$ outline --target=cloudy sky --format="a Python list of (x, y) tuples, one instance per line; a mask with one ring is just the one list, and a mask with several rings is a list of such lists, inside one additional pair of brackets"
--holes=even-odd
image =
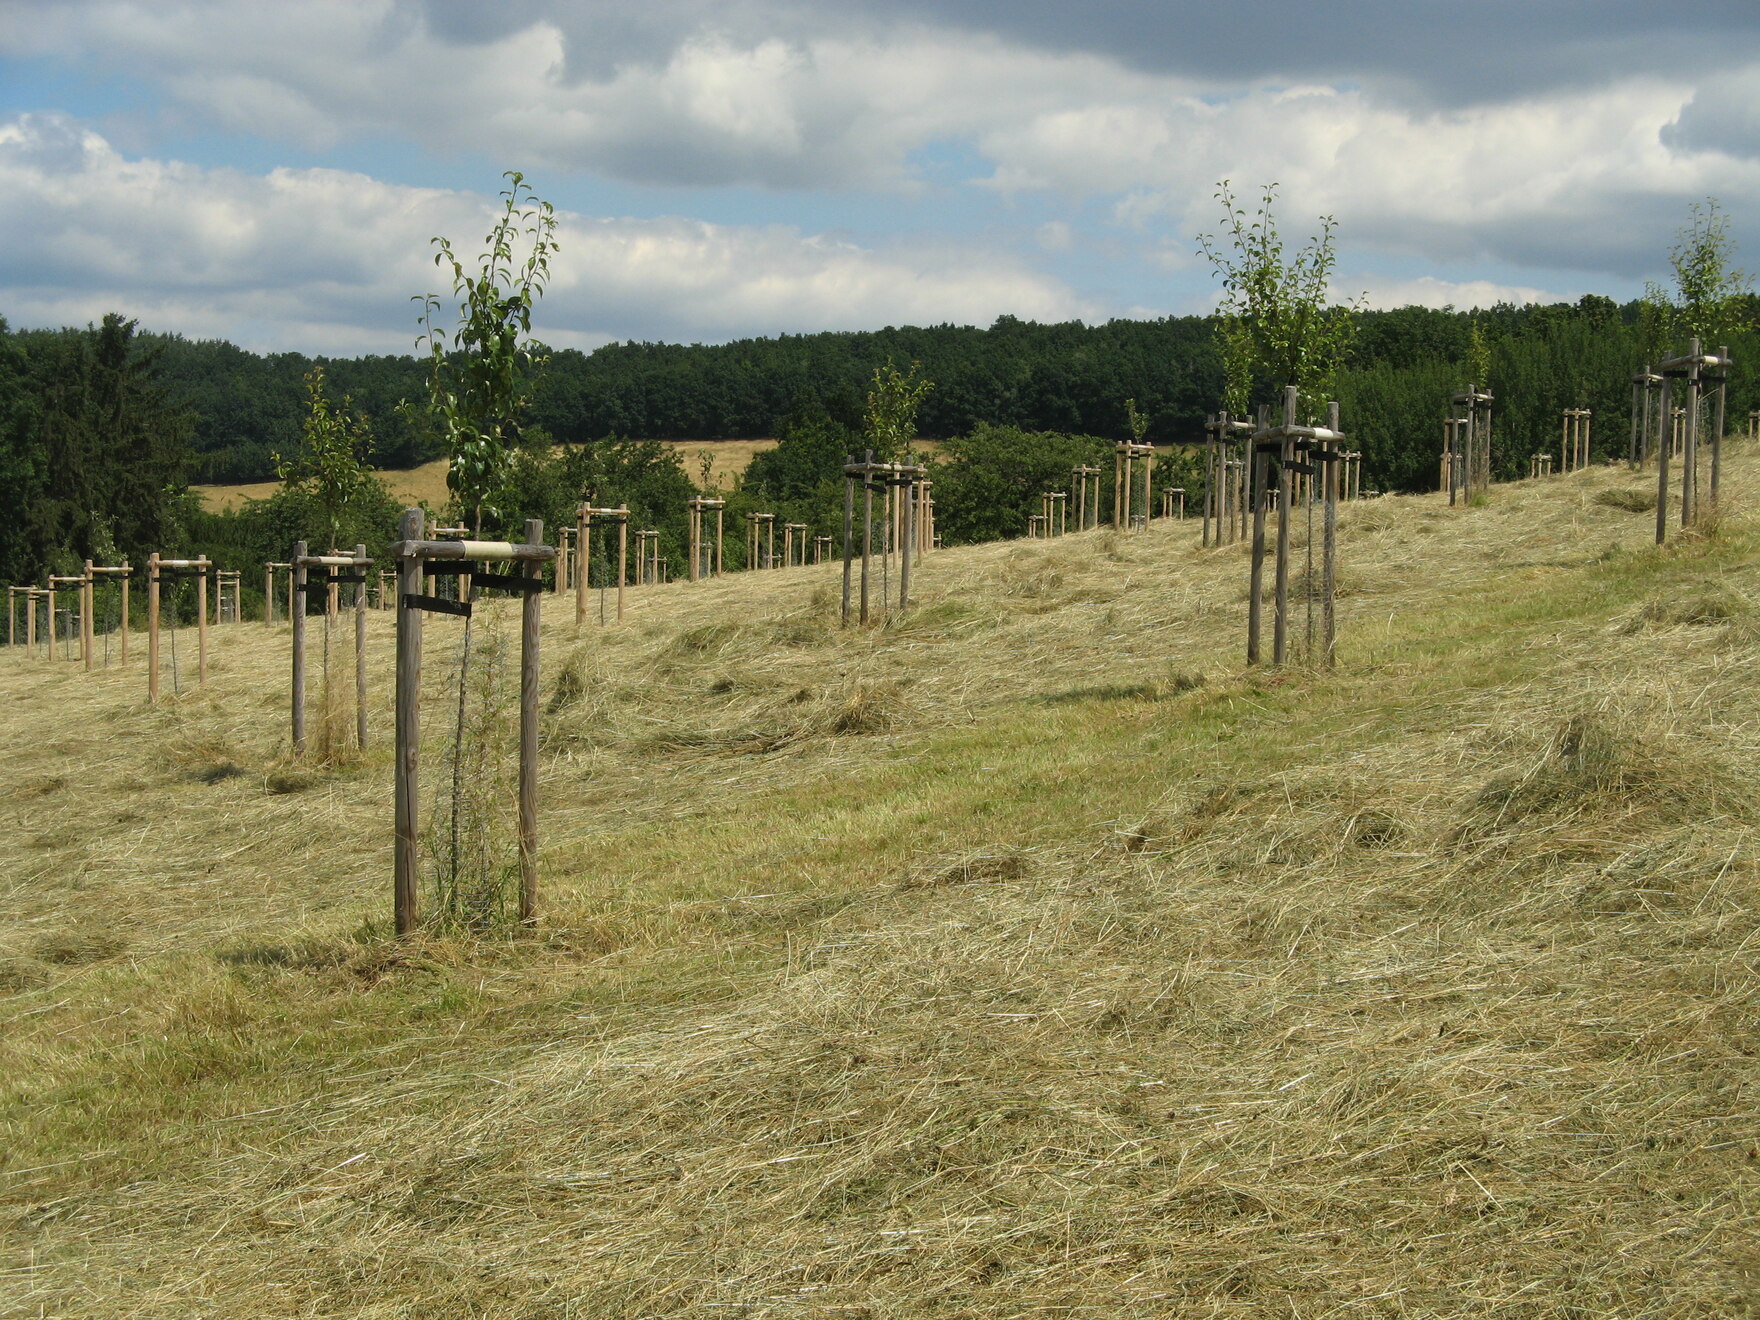
[(1280, 183), (1285, 232), (1301, 239), (1321, 213), (1339, 220), (1341, 289), (1384, 306), (1633, 295), (1666, 272), (1666, 249), (1694, 200), (1720, 199), (1750, 266), (1760, 259), (1760, 3), (1755, 0), (1346, 0), (533, 0), (0, 0), (0, 313), (15, 326), (78, 324), (118, 309), (154, 328), (275, 349), (345, 354), (410, 350), (414, 295), (439, 287), (428, 240), (442, 233), (471, 248), (487, 227), (501, 171), (520, 168), (561, 211), (563, 252), (537, 324), (546, 341), (586, 348), (617, 339), (697, 340), (890, 324), (1163, 315), (1207, 310), (1215, 290), (1194, 238), (1216, 224), (1215, 182)]

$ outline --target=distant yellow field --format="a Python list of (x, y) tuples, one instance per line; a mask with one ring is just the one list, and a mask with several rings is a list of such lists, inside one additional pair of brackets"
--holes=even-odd
[[(726, 488), (746, 468), (755, 454), (774, 448), (778, 441), (769, 438), (748, 440), (692, 441), (665, 442), (679, 454), (692, 481), (701, 482), (700, 455), (707, 450), (713, 458), (711, 474), (713, 483)], [(445, 478), (445, 460), (436, 460), (410, 470), (383, 470), (380, 474), (397, 498), (438, 508), (449, 496)], [(233, 511), (249, 500), (267, 498), (279, 487), (278, 481), (193, 487), (208, 509), (216, 511)]]
[[(712, 457), (711, 485), (728, 488), (736, 476), (744, 472), (754, 455), (774, 448), (778, 442), (772, 438), (742, 440), (692, 440), (664, 442), (678, 453), (690, 478), (702, 485), (701, 456), (706, 452)], [(413, 469), (382, 471), (381, 475), (397, 498), (437, 508), (446, 501), (445, 460), (436, 460)], [(277, 482), (193, 486), (207, 508), (216, 511), (233, 511), (249, 500), (266, 498), (278, 488)], [(917, 447), (932, 454), (937, 448), (937, 441), (918, 440)]]

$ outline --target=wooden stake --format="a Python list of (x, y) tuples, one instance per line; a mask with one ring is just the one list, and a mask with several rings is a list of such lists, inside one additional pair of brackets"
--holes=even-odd
[(1249, 442), (1253, 466), (1252, 531), (1250, 570), (1247, 663), (1253, 666), (1261, 662), (1261, 646), (1264, 563), (1266, 546), (1265, 542), (1264, 457), (1259, 441), (1255, 438)]
[(148, 632), (149, 704), (156, 704), (159, 694), (159, 639), (160, 587), (159, 554), (153, 551), (148, 559)]
[(81, 642), (84, 667), (89, 672), (93, 667), (94, 638), (93, 609), (95, 601), (93, 561), (89, 558), (84, 561), (84, 582), (81, 601)]
[(206, 606), (209, 582), (208, 573), (208, 562), (204, 556), (198, 558), (197, 593), (198, 645), (198, 687), (205, 689), (207, 680), (207, 654), (208, 648)]
[(293, 607), (290, 616), (292, 632), (291, 681), (291, 737), (293, 753), (298, 758), (306, 753), (306, 591), (308, 580), (308, 543), (302, 540), (295, 543), (292, 559)]
[(1289, 468), (1292, 456), (1292, 440), (1287, 430), (1299, 424), (1297, 387), (1291, 386), (1285, 389), (1284, 410), (1284, 435), (1280, 438), (1278, 452), (1278, 512), (1275, 569), (1275, 599), (1273, 663), (1280, 666), (1287, 662), (1288, 598), (1290, 533), (1289, 509), (1291, 493)]
[(576, 539), (579, 560), (574, 579), (576, 598), (575, 620), (577, 628), (585, 621), (587, 610), (587, 597), (591, 567), (591, 549), (589, 501), (584, 501), (577, 510)]
[[(519, 857), (520, 871), (519, 922), (528, 928), (536, 923), (538, 902), (537, 831), (539, 660), (541, 613), (538, 593), (534, 591), (523, 596), (520, 700), (519, 821)], [(525, 524), (526, 545), (543, 544), (543, 520), (528, 519)], [(524, 561), (523, 572), (528, 578), (538, 576), (542, 570), (541, 561)]]
[[(368, 601), (367, 582), (356, 583), (355, 614), (355, 664), (357, 748), (363, 752), (367, 751), (369, 738), (367, 694), (367, 607)], [(364, 578), (371, 561), (367, 560), (367, 546), (363, 543), (356, 546), (354, 553), (359, 565), (358, 573)]]
[[(399, 560), (399, 604), (396, 627), (397, 641), (395, 702), (394, 867), (394, 929), (400, 938), (412, 934), (418, 925), (417, 846), (420, 715), (419, 709), (422, 639), (422, 612), (407, 599), (422, 593), (422, 561), (416, 554), (407, 554)], [(406, 509), (400, 522), (400, 538), (406, 545), (424, 540), (424, 514), (419, 508)]]
[[(1336, 529), (1340, 466), (1338, 459), (1339, 447), (1335, 445), (1328, 449), (1322, 477), (1325, 503), (1324, 508), (1322, 562), (1323, 584), (1322, 607), (1322, 630), (1324, 663), (1328, 669), (1336, 665), (1336, 633), (1335, 610), (1336, 580)], [(1328, 428), (1336, 432), (1340, 430), (1340, 409), (1337, 400), (1328, 406)]]
[(854, 480), (850, 470), (854, 460), (852, 455), (845, 467), (845, 506), (844, 510), (841, 615), (842, 626), (847, 627), (850, 621), (852, 591)]
[[(1672, 448), (1672, 436), (1666, 441), (1659, 441), (1657, 446), (1658, 462), (1658, 483), (1656, 507), (1655, 540), (1657, 545), (1665, 544), (1667, 528), (1667, 502), (1669, 481), (1668, 472)], [(1670, 404), (1672, 382), (1665, 375), (1660, 386), (1661, 407), (1663, 416), (1667, 417)]]

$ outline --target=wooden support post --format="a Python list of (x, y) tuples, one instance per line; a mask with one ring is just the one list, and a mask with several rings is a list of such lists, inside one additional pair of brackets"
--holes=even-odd
[(292, 628), (290, 694), (290, 734), (294, 756), (303, 756), (306, 750), (306, 591), (308, 580), (308, 543), (302, 540), (295, 543), (290, 568), (293, 585), (293, 592), (290, 619)]
[[(1658, 441), (1657, 447), (1658, 463), (1658, 479), (1655, 528), (1655, 541), (1657, 545), (1665, 544), (1667, 528), (1667, 502), (1669, 487), (1669, 464), (1673, 446), (1671, 436)], [(1672, 383), (1665, 374), (1660, 386), (1660, 405), (1663, 418), (1669, 416)]]
[(1125, 460), (1122, 448), (1115, 446), (1113, 521), (1114, 530), (1122, 530), (1125, 525), (1125, 501), (1128, 488), (1125, 478)]
[(208, 562), (204, 556), (198, 558), (197, 591), (198, 647), (198, 687), (205, 689), (207, 681), (207, 655), (208, 649), (206, 603), (209, 583)]
[(149, 555), (148, 566), (148, 683), (150, 704), (156, 704), (159, 693), (159, 647), (160, 585), (159, 554), (154, 552)]
[[(903, 500), (902, 515), (900, 570), (899, 607), (902, 610), (908, 607), (910, 594), (910, 578), (913, 555), (913, 544), (916, 533), (914, 518), (914, 500), (908, 497)], [(901, 487), (901, 493), (909, 494), (914, 477), (908, 477), (906, 485)]]
[(629, 513), (627, 503), (619, 505), (618, 536), (618, 551), (619, 557), (617, 587), (617, 619), (620, 624), (625, 621), (625, 593), (627, 577), (628, 533)]
[[(520, 885), (518, 920), (528, 928), (536, 923), (538, 904), (537, 837), (537, 810), (541, 617), (538, 593), (530, 592), (523, 596), (521, 661), (518, 794), (519, 804), (518, 834)], [(543, 521), (529, 518), (525, 524), (525, 542), (530, 546), (543, 544)], [(522, 568), (527, 577), (538, 577), (543, 567), (539, 560), (526, 560)]]
[(89, 558), (84, 561), (84, 581), (81, 597), (81, 645), (84, 667), (88, 672), (93, 668), (94, 654), (94, 633), (93, 608), (95, 601), (93, 561)]
[(1719, 496), (1721, 468), (1721, 444), (1726, 421), (1727, 385), (1727, 365), (1730, 359), (1728, 346), (1720, 346), (1717, 356), (1723, 366), (1715, 380), (1715, 396), (1710, 467), (1710, 506), (1715, 513)]
[[(367, 581), (356, 583), (355, 614), (355, 652), (356, 728), (357, 748), (364, 753), (367, 749), (369, 740), (367, 688), (367, 614), (368, 598)], [(367, 546), (363, 543), (356, 546), (354, 553), (358, 566), (358, 575), (365, 579), (370, 562), (367, 558)]]
[(1285, 389), (1283, 434), (1280, 438), (1277, 457), (1278, 467), (1278, 514), (1275, 556), (1275, 603), (1273, 653), (1273, 663), (1280, 666), (1287, 662), (1287, 644), (1289, 597), (1290, 506), (1291, 502), (1290, 465), (1292, 458), (1292, 442), (1289, 430), (1299, 424), (1297, 387), (1291, 386)]
[(853, 519), (855, 480), (851, 470), (854, 460), (852, 455), (845, 466), (845, 502), (843, 528), (842, 586), (841, 599), (841, 625), (847, 627), (850, 621), (852, 598), (853, 532)]
[(863, 480), (864, 494), (864, 509), (862, 543), (861, 594), (860, 623), (865, 625), (869, 622), (870, 602), (870, 571), (872, 550), (873, 508), (873, 490), (872, 475), (867, 469), (872, 467), (872, 452), (868, 451), (865, 459)]
[[(395, 933), (401, 937), (414, 933), (419, 920), (417, 873), (418, 856), (419, 694), (422, 658), (422, 611), (413, 607), (409, 598), (423, 593), (422, 562), (418, 555), (406, 553), (399, 561), (399, 603), (396, 626), (395, 747), (394, 813), (395, 817), (393, 910)], [(400, 539), (407, 545), (424, 540), (424, 514), (418, 507), (406, 510), (400, 522)]]
[(577, 628), (585, 621), (587, 610), (587, 597), (591, 568), (591, 537), (589, 501), (584, 500), (577, 510), (576, 536), (578, 563), (574, 578), (575, 595), (576, 599), (575, 621)]
[(1255, 438), (1248, 443), (1253, 467), (1252, 530), (1249, 597), (1247, 664), (1254, 665), (1260, 663), (1261, 651), (1264, 563), (1266, 546), (1265, 542), (1264, 457), (1259, 440)]
[[(1324, 663), (1327, 668), (1335, 668), (1336, 660), (1336, 531), (1339, 482), (1341, 475), (1339, 458), (1342, 448), (1340, 442), (1331, 442), (1326, 450), (1322, 473), (1324, 500), (1322, 562), (1322, 640)], [(1340, 406), (1336, 400), (1328, 406), (1328, 428), (1336, 433), (1340, 430)]]

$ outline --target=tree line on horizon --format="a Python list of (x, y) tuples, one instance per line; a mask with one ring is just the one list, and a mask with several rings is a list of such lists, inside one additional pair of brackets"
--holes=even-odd
[[(659, 440), (779, 437), (782, 446), (753, 462), (729, 509), (770, 508), (798, 521), (827, 521), (836, 506), (842, 457), (863, 447), (863, 390), (881, 362), (911, 363), (932, 386), (917, 411), (917, 434), (946, 442), (937, 492), (949, 544), (1019, 534), (1041, 488), (1065, 482), (1073, 460), (1106, 460), (1112, 442), (1129, 434), (1126, 400), (1134, 400), (1157, 444), (1192, 444), (1223, 396), (1225, 374), (1212, 317), (1044, 325), (1003, 316), (987, 329), (949, 325), (755, 338), (719, 345), (612, 344), (590, 353), (550, 349), (540, 358), (507, 478), (507, 509), (555, 524), (589, 486), (604, 500), (625, 499), (682, 556), (684, 498), (699, 483)], [(0, 579), (16, 583), (75, 568), (81, 559), (203, 548), (245, 566), (281, 556), (305, 524), (295, 504), (240, 522), (201, 511), (186, 482), (274, 480), (277, 456), (297, 451), (309, 412), (308, 377), (321, 366), (331, 394), (360, 420), (370, 465), (398, 469), (441, 456), (444, 440), (424, 405), (431, 363), (413, 355), (318, 359), (146, 332), (117, 314), (85, 329), (12, 331), (0, 320)], [(1364, 457), (1366, 488), (1394, 491), (1434, 490), (1447, 397), (1473, 381), (1496, 394), (1494, 465), (1498, 478), (1522, 476), (1535, 449), (1556, 449), (1562, 409), (1591, 407), (1597, 457), (1624, 454), (1632, 371), (1681, 351), (1640, 300), (1622, 305), (1592, 294), (1572, 304), (1363, 311), (1337, 381), (1345, 430)], [(1747, 330), (1732, 335), (1731, 429), (1760, 401), (1751, 370), (1760, 342)], [(1165, 464), (1163, 481), (1196, 490), (1195, 464)], [(1741, 321), (1760, 322), (1760, 304), (1747, 297)]]

